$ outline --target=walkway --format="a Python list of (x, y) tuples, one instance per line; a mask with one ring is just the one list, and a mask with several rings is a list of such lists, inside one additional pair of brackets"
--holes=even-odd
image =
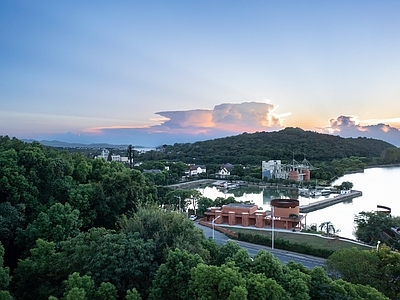
[(337, 195), (333, 198), (328, 198), (308, 204), (309, 205), (303, 205), (299, 207), (301, 213), (307, 213), (311, 212), (342, 202), (353, 199), (354, 198), (362, 196), (362, 192), (353, 190), (349, 192), (351, 193)]

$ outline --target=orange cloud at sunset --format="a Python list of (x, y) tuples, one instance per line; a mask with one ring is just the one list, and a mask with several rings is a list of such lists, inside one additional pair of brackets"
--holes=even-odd
[(158, 131), (162, 127), (166, 127), (170, 129), (186, 128), (199, 129), (215, 129), (227, 131), (234, 133), (250, 132), (267, 130), (271, 130), (282, 128), (283, 124), (283, 120), (277, 115), (273, 113), (277, 106), (268, 103), (258, 102), (246, 102), (238, 104), (227, 103), (216, 105), (213, 110), (206, 110), (172, 111), (157, 112), (157, 114), (169, 119), (157, 127)]
[(366, 137), (384, 140), (395, 145), (399, 145), (400, 139), (400, 131), (399, 129), (386, 124), (381, 123), (370, 125), (361, 125), (361, 123), (366, 123), (359, 120), (358, 116), (348, 116), (342, 115), (334, 119), (330, 119), (328, 126), (322, 129), (322, 131), (327, 133), (339, 135), (343, 137)]

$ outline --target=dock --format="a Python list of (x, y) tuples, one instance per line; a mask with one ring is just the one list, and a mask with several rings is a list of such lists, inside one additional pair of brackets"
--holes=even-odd
[(216, 181), (215, 179), (202, 179), (200, 180), (196, 180), (178, 183), (179, 184), (168, 185), (167, 187), (174, 189), (172, 190), (181, 189), (194, 189), (200, 187), (204, 185), (210, 184)]
[(348, 193), (344, 194), (340, 194), (332, 198), (329, 198), (314, 202), (307, 205), (303, 205), (299, 207), (300, 213), (307, 213), (331, 206), (338, 203), (353, 199), (354, 198), (362, 196), (362, 192), (360, 191), (353, 190)]

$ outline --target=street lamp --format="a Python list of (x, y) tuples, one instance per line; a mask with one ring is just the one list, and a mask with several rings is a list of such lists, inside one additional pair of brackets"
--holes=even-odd
[(214, 224), (217, 219), (221, 217), (219, 216), (217, 216), (217, 217), (213, 219), (212, 224), (212, 232), (213, 240), (215, 240), (214, 227), (216, 226)]
[(377, 253), (379, 250), (379, 246), (381, 242), (381, 241), (378, 240), (377, 242), (376, 249)]
[(173, 196), (179, 199), (179, 212), (181, 212), (181, 196)]
[(272, 247), (270, 248), (274, 249), (274, 206), (271, 206), (272, 218), (272, 244), (271, 242)]

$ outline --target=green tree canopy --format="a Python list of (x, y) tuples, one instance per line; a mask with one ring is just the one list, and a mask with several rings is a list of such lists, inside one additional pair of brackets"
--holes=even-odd
[(166, 262), (159, 267), (152, 283), (149, 299), (151, 300), (164, 299), (174, 300), (183, 299), (188, 299), (188, 289), (190, 276), (192, 268), (203, 262), (200, 256), (196, 254), (194, 255), (176, 248), (174, 251), (170, 251)]
[(123, 233), (138, 233), (139, 237), (145, 240), (150, 240), (154, 241), (156, 248), (154, 255), (156, 260), (159, 264), (165, 262), (169, 251), (178, 248), (182, 250), (186, 250), (193, 254), (197, 253), (206, 260), (208, 255), (202, 245), (202, 240), (204, 240), (204, 235), (202, 231), (194, 226), (193, 222), (183, 214), (172, 212), (163, 211), (156, 207), (149, 206), (138, 210), (131, 218), (122, 217), (118, 223)]

